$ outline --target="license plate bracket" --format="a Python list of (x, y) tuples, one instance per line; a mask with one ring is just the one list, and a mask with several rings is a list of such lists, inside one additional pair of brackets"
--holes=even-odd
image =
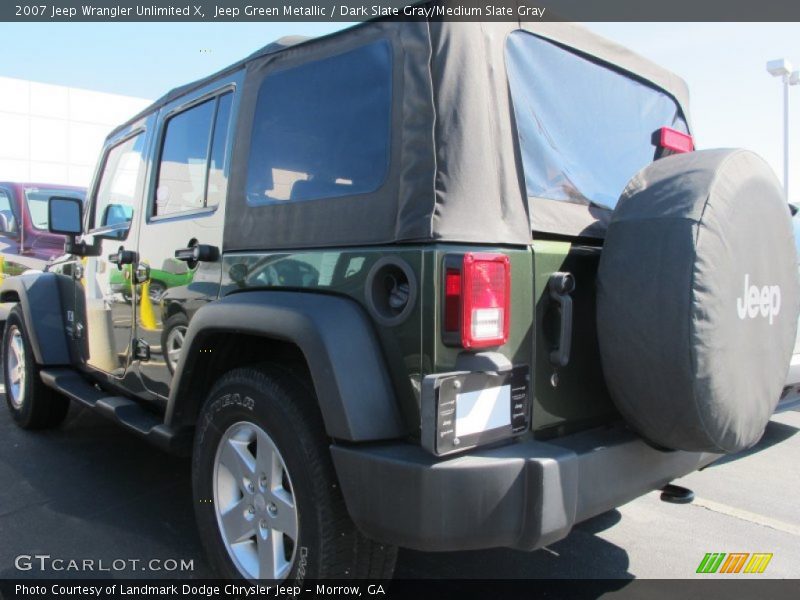
[(421, 404), (422, 428), (422, 446), (438, 456), (461, 451), (512, 437), (529, 430), (530, 400), (530, 371), (528, 366), (519, 366), (505, 372), (455, 372), (432, 375), (423, 380)]

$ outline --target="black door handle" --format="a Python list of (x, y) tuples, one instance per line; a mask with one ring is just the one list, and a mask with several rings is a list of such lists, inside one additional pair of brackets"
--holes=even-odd
[(218, 260), (220, 255), (219, 248), (213, 245), (199, 244), (195, 242), (190, 244), (187, 248), (179, 249), (175, 250), (174, 257), (178, 260), (186, 262), (190, 268), (194, 268), (199, 262), (214, 262)]
[(109, 262), (116, 265), (120, 271), (122, 269), (123, 265), (132, 264), (138, 261), (138, 254), (134, 251), (125, 250), (121, 245), (117, 252), (108, 256)]
[(550, 298), (557, 304), (560, 324), (558, 341), (556, 347), (552, 349), (549, 356), (551, 364), (557, 367), (564, 367), (569, 363), (571, 347), (572, 327), (572, 299), (570, 295), (575, 288), (575, 281), (572, 273), (556, 272), (549, 277), (548, 285)]

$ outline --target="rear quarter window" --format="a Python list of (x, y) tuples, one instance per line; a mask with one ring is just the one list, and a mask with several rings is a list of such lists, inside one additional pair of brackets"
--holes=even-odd
[(358, 195), (376, 191), (385, 180), (389, 164), (392, 70), (391, 47), (387, 41), (378, 41), (341, 54), (267, 74), (258, 92), (253, 124), (246, 187), (248, 205), (259, 205)]

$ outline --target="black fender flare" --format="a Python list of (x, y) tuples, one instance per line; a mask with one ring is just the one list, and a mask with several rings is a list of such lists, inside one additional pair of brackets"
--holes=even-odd
[[(63, 280), (64, 276), (53, 273), (32, 273), (6, 278), (0, 287), (0, 302), (8, 303), (10, 298), (16, 296), (19, 300), (35, 359), (38, 364), (43, 366), (68, 365), (72, 363), (64, 318), (62, 291), (68, 290)], [(4, 310), (1, 316), (4, 325), (8, 313)]]
[(302, 352), (307, 362), (327, 432), (332, 438), (348, 441), (368, 441), (404, 437), (408, 432), (401, 416), (378, 339), (364, 310), (353, 300), (334, 295), (283, 291), (250, 291), (228, 295), (199, 309), (190, 321), (182, 354), (176, 369), (167, 408), (166, 423), (175, 426), (185, 426), (189, 423), (180, 423), (180, 404), (190, 400), (187, 392), (199, 351), (204, 348), (204, 338), (219, 332), (232, 332), (265, 337), (295, 344)]

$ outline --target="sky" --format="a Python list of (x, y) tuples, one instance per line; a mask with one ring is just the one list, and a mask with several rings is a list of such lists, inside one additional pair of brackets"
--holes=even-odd
[[(19, 23), (1, 23), (0, 32), (4, 47), (0, 53), (0, 75), (152, 99), (176, 86), (197, 79), (238, 60), (284, 34), (322, 35), (347, 25), (340, 23)], [(779, 178), (783, 178), (783, 85), (765, 71), (766, 60), (785, 57), (800, 69), (800, 23), (588, 23), (589, 28), (642, 54), (683, 77), (689, 83), (693, 131), (698, 148), (745, 147), (762, 155), (775, 170)], [(790, 200), (800, 203), (800, 85), (790, 88)]]

